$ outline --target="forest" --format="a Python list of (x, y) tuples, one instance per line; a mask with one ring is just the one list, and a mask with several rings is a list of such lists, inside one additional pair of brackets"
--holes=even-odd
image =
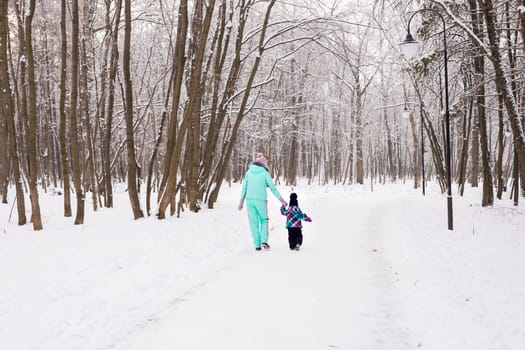
[[(116, 184), (126, 185), (132, 218), (156, 215), (159, 219), (216, 205), (222, 186), (242, 180), (247, 167), (258, 151), (266, 154), (275, 183), (293, 186), (300, 180), (324, 185), (373, 186), (399, 181), (419, 189), (428, 181), (436, 182), (444, 194), (447, 190), (447, 157), (454, 195), (461, 195), (471, 187), (482, 186), (481, 206), (492, 206), (496, 200), (509, 199), (518, 206), (525, 194), (525, 0), (191, 0), (5, 0), (0, 2), (0, 196), (2, 204), (14, 206), (19, 226), (31, 223), (35, 231), (44, 228), (38, 194), (53, 193), (63, 196), (63, 215), (74, 218), (74, 224), (84, 224), (86, 211), (112, 207)], [(420, 9), (432, 9), (414, 15), (410, 31), (423, 45), (420, 55), (411, 61), (402, 56), (399, 45), (405, 37), (410, 16)], [(450, 137), (446, 138), (446, 120), (450, 119)]]

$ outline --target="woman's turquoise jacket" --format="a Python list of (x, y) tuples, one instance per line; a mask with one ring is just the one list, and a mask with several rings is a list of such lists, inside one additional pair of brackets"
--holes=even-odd
[(268, 171), (262, 166), (255, 164), (251, 164), (245, 176), (244, 182), (242, 188), (241, 199), (252, 200), (267, 200), (267, 192), (266, 188), (269, 187), (272, 192), (279, 201), (282, 197), (272, 180), (270, 175)]

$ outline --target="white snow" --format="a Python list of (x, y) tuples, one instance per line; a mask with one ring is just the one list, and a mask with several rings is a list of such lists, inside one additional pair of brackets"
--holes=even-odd
[[(493, 208), (480, 208), (480, 192), (469, 188), (465, 198), (454, 195), (454, 231), (447, 231), (446, 197), (431, 185), (425, 198), (407, 184), (368, 187), (354, 186), (300, 186), (296, 189), (301, 207), (314, 221), (303, 225), (304, 243), (301, 252), (290, 251), (287, 246), (287, 234), (275, 198), (269, 198), (271, 251), (257, 252), (253, 249), (245, 211), (237, 212), (240, 185), (224, 186), (216, 208), (161, 221), (151, 218), (133, 221), (126, 193), (120, 188), (115, 196), (116, 208), (92, 212), (88, 202), (85, 226), (73, 226), (73, 218), (61, 217), (62, 196), (40, 194), (44, 231), (33, 232), (30, 225), (16, 227), (16, 207), (9, 224), (8, 219), (12, 204), (0, 206), (0, 350), (84, 350), (107, 349), (125, 350), (202, 349), (254, 350), (325, 349), (520, 349), (525, 343), (525, 282), (521, 268), (525, 263), (525, 208), (512, 206), (509, 200), (498, 201)], [(283, 196), (288, 197), (291, 188), (278, 186)]]

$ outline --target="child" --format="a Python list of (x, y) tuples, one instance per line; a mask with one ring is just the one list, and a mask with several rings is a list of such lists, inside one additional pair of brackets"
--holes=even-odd
[(312, 222), (311, 218), (301, 211), (298, 205), (297, 196), (296, 192), (290, 195), (289, 207), (287, 209), (284, 205), (280, 208), (281, 214), (287, 217), (286, 226), (289, 236), (288, 235), (289, 246), (291, 250), (299, 250), (302, 244), (303, 239), (302, 230), (302, 225), (301, 221), (304, 220), (308, 222)]

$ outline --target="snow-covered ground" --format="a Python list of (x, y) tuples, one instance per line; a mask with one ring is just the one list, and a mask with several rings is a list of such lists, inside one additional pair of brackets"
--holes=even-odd
[[(271, 251), (257, 252), (253, 249), (245, 211), (237, 212), (240, 185), (224, 186), (216, 208), (161, 221), (151, 218), (133, 221), (126, 193), (121, 190), (116, 196), (116, 208), (92, 212), (88, 204), (85, 226), (72, 226), (73, 218), (62, 218), (62, 197), (40, 194), (45, 230), (35, 233), (30, 226), (16, 226), (16, 208), (9, 224), (8, 219), (11, 205), (0, 205), (0, 350), (159, 350), (168, 349), (191, 350), (388, 349), (451, 349), (472, 350), (523, 349), (525, 340), (525, 280), (521, 269), (525, 264), (525, 206), (513, 207), (509, 200), (499, 201), (491, 208), (480, 208), (480, 192), (469, 189), (464, 197), (454, 196), (454, 231), (447, 231), (446, 199), (432, 186), (425, 197), (408, 185), (368, 186), (298, 186), (300, 208), (314, 219), (304, 225), (304, 245), (301, 251), (290, 251), (287, 246), (287, 234), (275, 198), (269, 198)], [(278, 186), (286, 199), (292, 189)]]

